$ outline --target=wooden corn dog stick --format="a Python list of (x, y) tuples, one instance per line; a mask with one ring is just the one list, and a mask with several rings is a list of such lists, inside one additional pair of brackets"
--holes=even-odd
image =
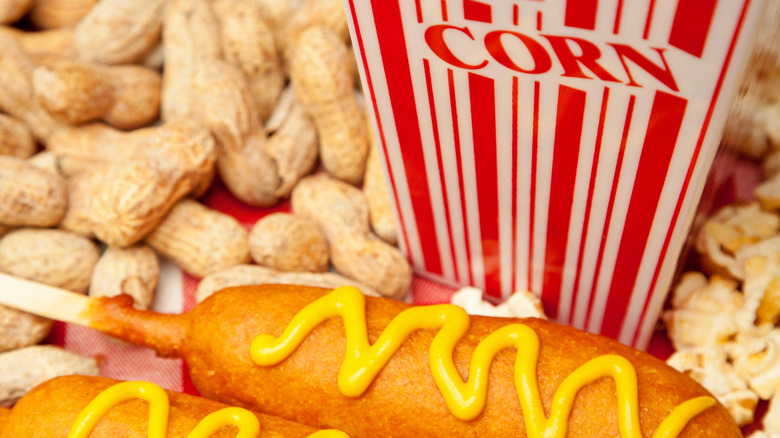
[(89, 319), (87, 314), (91, 301), (89, 297), (62, 289), (26, 280), (0, 273), (0, 304), (11, 307), (51, 319), (84, 326), (89, 326)]

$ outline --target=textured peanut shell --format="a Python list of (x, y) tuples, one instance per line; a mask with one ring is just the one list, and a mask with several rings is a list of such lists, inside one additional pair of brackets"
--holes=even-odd
[(33, 155), (36, 150), (36, 144), (25, 124), (15, 119), (4, 114), (0, 114), (0, 156), (6, 155), (21, 158), (27, 158)]
[(61, 123), (56, 121), (35, 99), (32, 81), (32, 73), (35, 66), (31, 57), (20, 45), (14, 36), (4, 33), (0, 33), (0, 83), (0, 106), (0, 110), (23, 122), (30, 130), (36, 140), (45, 144), (47, 138), (56, 130), (62, 127)]
[(36, 65), (45, 65), (54, 62), (71, 59), (76, 59), (76, 53), (73, 47), (73, 28), (68, 28), (52, 29), (36, 31), (24, 31), (11, 27), (0, 26), (0, 34), (12, 36), (30, 57)]
[(355, 95), (350, 54), (346, 44), (343, 39), (330, 29), (325, 27), (312, 27), (303, 32), (297, 40), (290, 64), (290, 77), (298, 99), (314, 121), (319, 138), (319, 154), (323, 168), (337, 178), (352, 184), (362, 182), (368, 150), (368, 133), (366, 120)]
[(95, 266), (89, 288), (89, 296), (93, 297), (104, 296), (113, 296), (124, 293), (133, 297), (135, 307), (141, 309), (148, 309), (153, 301), (160, 273), (159, 261), (155, 252), (149, 246), (138, 244), (128, 248), (107, 247)]
[(95, 358), (84, 357), (56, 346), (48, 345), (35, 345), (0, 354), (0, 407), (10, 407), (29, 391), (48, 380), (61, 376), (77, 374), (95, 376), (99, 374), (98, 364)]
[(33, 72), (33, 81), (37, 99), (48, 112), (66, 123), (73, 125), (100, 119), (117, 128), (130, 130), (146, 126), (157, 118), (160, 101), (161, 78), (158, 72), (139, 66), (104, 66), (92, 63), (73, 61), (63, 61), (44, 67), (38, 67)]
[(36, 28), (41, 29), (65, 28), (75, 26), (99, 0), (35, 0), (33, 5), (29, 13), (29, 18), (31, 22)]
[(99, 0), (75, 26), (74, 45), (80, 58), (84, 60), (113, 65), (134, 63), (140, 60), (155, 47), (160, 38), (163, 14), (166, 0)]
[[(25, 395), (6, 417), (4, 427), (0, 431), (0, 438), (66, 438), (71, 427), (79, 415), (98, 394), (121, 382), (105, 378), (85, 376), (63, 376), (45, 382)], [(121, 403), (109, 410), (90, 434), (89, 438), (148, 438), (149, 411), (148, 402), (139, 398)], [(170, 406), (167, 431), (167, 438), (184, 438), (209, 414), (229, 406), (192, 395), (166, 391)], [(315, 433), (316, 429), (257, 412), (260, 428), (259, 438), (305, 438)], [(215, 438), (236, 438), (236, 427), (225, 427), (208, 436)]]
[[(450, 412), (432, 376), (429, 350), (439, 328), (420, 328), (403, 341), (362, 396), (346, 398), (337, 387), (338, 375), (347, 351), (344, 324), (337, 316), (319, 324), (282, 363), (272, 366), (257, 366), (246, 352), (252, 341), (260, 333), (279, 337), (296, 313), (329, 291), (298, 286), (266, 285), (227, 289), (215, 294), (186, 315), (165, 315), (134, 310), (127, 300), (111, 299), (96, 303), (90, 316), (93, 324), (111, 335), (152, 347), (162, 354), (185, 358), (192, 380), (204, 396), (229, 403), (238, 403), (276, 415), (316, 425), (340, 428), (354, 438), (383, 436), (404, 437), (527, 437), (523, 414), (515, 386), (515, 361), (529, 356), (533, 347), (521, 341), (516, 348), (501, 348), (493, 358), (487, 374), (487, 396), (485, 409), (475, 420), (461, 421)], [(458, 340), (451, 355), (455, 368), (465, 380), (476, 348), (490, 334), (513, 323), (525, 325), (537, 334), (540, 345), (535, 374), (543, 410), (540, 415), (548, 415), (557, 389), (574, 370), (598, 356), (613, 354), (622, 356), (636, 369), (639, 434), (649, 438), (673, 408), (692, 398), (711, 395), (696, 382), (654, 357), (621, 344), (616, 341), (543, 320), (471, 316), (465, 334)], [(611, 438), (619, 436), (616, 389), (613, 378), (601, 378), (585, 384), (572, 401), (567, 438)], [(741, 437), (740, 429), (725, 408), (718, 403), (695, 416), (682, 430), (678, 438)], [(396, 300), (366, 297), (366, 332), (368, 343), (374, 343), (395, 316), (412, 306)]]
[[(295, 5), (281, 23), (281, 27), (278, 38), (278, 44), (286, 59), (290, 59), (291, 53), (297, 50), (298, 38), (308, 29), (314, 27), (325, 27), (333, 31), (341, 41), (346, 42), (349, 37), (349, 30), (343, 2), (339, 0), (302, 0)], [(296, 3), (290, 1), (286, 3)]]
[(28, 346), (37, 344), (43, 340), (50, 332), (53, 324), (51, 320), (15, 309), (0, 305), (0, 352), (12, 350)]
[(378, 151), (375, 145), (372, 146), (369, 152), (363, 185), (363, 189), (369, 207), (371, 228), (381, 238), (392, 245), (397, 245), (397, 229), (388, 188), (379, 158)]
[(247, 79), (260, 119), (264, 120), (269, 117), (286, 82), (286, 78), (277, 49), (272, 27), (264, 7), (259, 2), (251, 1), (214, 0), (212, 4), (219, 23), (224, 60), (239, 69)]
[(249, 234), (249, 250), (253, 260), (259, 265), (281, 271), (292, 271), (323, 272), (327, 270), (329, 261), (327, 240), (315, 222), (288, 213), (273, 213), (258, 220), (252, 228)]
[(292, 209), (295, 214), (315, 221), (321, 228), (329, 241), (343, 232), (365, 233), (370, 230), (368, 205), (363, 193), (358, 189), (323, 173), (320, 173), (302, 178), (293, 190), (291, 198)]
[(80, 293), (87, 293), (94, 267), (99, 257), (98, 247), (91, 240), (73, 233), (55, 229), (20, 228), (10, 232), (0, 240), (0, 271), (11, 275)]
[(65, 180), (57, 174), (42, 169), (20, 158), (5, 156), (0, 156), (0, 224), (15, 226), (54, 226), (64, 217), (67, 205), (67, 192)]
[(53, 153), (49, 151), (44, 150), (40, 152), (27, 159), (28, 163), (42, 170), (46, 171), (50, 173), (58, 176), (62, 176), (59, 166), (57, 158)]
[(192, 199), (184, 199), (177, 203), (153, 231), (145, 238), (145, 242), (159, 253), (171, 259), (185, 271), (197, 277), (203, 277), (224, 268), (248, 262), (250, 260), (247, 231), (237, 220), (230, 216), (207, 207)]
[(258, 265), (240, 265), (222, 270), (205, 277), (199, 282), (196, 293), (196, 299), (199, 303), (220, 290), (230, 287), (237, 286), (271, 284), (301, 285), (326, 288), (332, 289), (346, 285), (355, 286), (368, 296), (381, 296), (376, 290), (359, 282), (331, 272), (320, 273), (279, 271)]

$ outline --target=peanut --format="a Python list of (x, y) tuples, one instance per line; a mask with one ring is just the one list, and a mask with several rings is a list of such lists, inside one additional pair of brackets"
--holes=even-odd
[(33, 0), (5, 0), (0, 3), (0, 23), (4, 24), (8, 24), (16, 22), (24, 16), (32, 6)]
[(89, 239), (69, 232), (53, 229), (19, 228), (5, 235), (0, 241), (0, 271), (11, 275), (80, 293), (87, 293), (94, 267), (100, 255), (97, 246)]
[[(61, 174), (58, 163), (57, 158), (53, 152), (49, 151), (43, 151), (38, 153), (27, 159), (27, 163), (28, 163), (40, 169), (48, 172), (57, 176), (61, 176)], [(65, 186), (68, 184), (64, 182)]]
[(100, 119), (117, 128), (130, 130), (146, 126), (157, 118), (160, 101), (161, 78), (158, 72), (139, 66), (104, 66), (88, 62), (64, 61), (49, 66), (36, 68), (33, 72), (33, 83), (37, 99), (48, 112), (64, 122), (73, 125)]
[(221, 29), (221, 38), (224, 58), (226, 62), (238, 68), (246, 78), (260, 118), (264, 120), (269, 117), (281, 92), (285, 85), (286, 79), (277, 51), (272, 28), (269, 23), (270, 18), (261, 4), (253, 1), (235, 0), (213, 0), (212, 4)]
[(82, 233), (87, 230), (109, 245), (124, 247), (133, 245), (154, 228), (175, 203), (188, 194), (201, 189), (206, 181), (210, 181), (214, 162), (214, 141), (208, 132), (184, 120), (166, 124), (158, 128), (147, 128), (146, 132), (148, 144), (156, 144), (160, 146), (129, 160), (107, 164), (77, 175), (69, 181), (69, 208), (61, 224), (63, 228)]
[(303, 32), (297, 40), (290, 64), (290, 76), (298, 99), (312, 118), (317, 129), (320, 145), (319, 155), (323, 168), (337, 178), (352, 184), (357, 184), (362, 180), (368, 151), (368, 139), (367, 122), (355, 95), (349, 50), (341, 37), (327, 27), (313, 27)]
[(112, 65), (134, 63), (140, 60), (154, 48), (160, 39), (163, 12), (166, 4), (166, 0), (100, 0), (74, 27), (74, 45), (79, 56), (82, 60)]
[(154, 297), (154, 293), (157, 286), (160, 270), (159, 262), (155, 253), (149, 246), (140, 244), (127, 248), (107, 247), (95, 266), (89, 288), (89, 296), (93, 297), (104, 296), (113, 296), (123, 293), (133, 297), (135, 307), (139, 309), (149, 309)]
[(0, 34), (0, 84), (0, 106), (1, 110), (23, 122), (29, 128), (35, 139), (44, 144), (54, 130), (61, 128), (62, 124), (54, 119), (35, 99), (32, 81), (33, 61), (29, 54), (25, 52), (13, 36), (6, 34)]
[(0, 34), (8, 35), (14, 38), (17, 42), (29, 55), (36, 65), (44, 65), (61, 60), (76, 59), (76, 54), (73, 44), (73, 29), (69, 28), (65, 28), (36, 31), (22, 31), (16, 28), (0, 26)]
[(45, 381), (56, 377), (73, 374), (98, 376), (99, 371), (96, 359), (81, 356), (58, 347), (49, 345), (32, 346), (0, 354), (0, 406), (7, 407), (12, 405), (27, 392)]
[[(166, 63), (163, 85), (163, 119), (186, 118), (198, 121), (210, 129), (216, 140), (218, 153), (217, 168), (228, 189), (240, 200), (250, 205), (267, 206), (277, 202), (276, 189), (280, 183), (275, 164), (263, 149), (267, 140), (259, 120), (259, 116), (246, 79), (239, 70), (219, 59), (220, 48), (211, 40), (203, 37), (202, 32), (211, 33), (218, 28), (214, 14), (209, 5), (203, 0), (176, 0), (169, 4), (164, 33)], [(178, 93), (173, 93), (165, 87), (174, 84)]]
[(0, 225), (0, 238), (1, 238), (13, 229), (12, 227), (3, 225)]
[(257, 221), (249, 233), (249, 250), (252, 258), (257, 264), (281, 271), (294, 271), (325, 272), (328, 267), (328, 251), (327, 242), (317, 224), (307, 219), (284, 213), (273, 213)]
[(314, 27), (325, 27), (331, 29), (341, 41), (346, 43), (349, 37), (349, 30), (344, 7), (343, 0), (301, 0), (297, 6), (292, 6), (284, 20), (278, 36), (278, 45), (283, 51), (285, 58), (289, 60), (298, 43), (298, 39), (305, 30)]
[(75, 26), (97, 2), (97, 0), (35, 0), (29, 14), (29, 19), (34, 26), (39, 29), (66, 28)]
[(22, 122), (0, 113), (0, 155), (8, 155), (19, 158), (27, 158), (33, 155), (36, 149), (36, 144), (26, 126)]
[(328, 241), (332, 265), (340, 273), (375, 288), (384, 296), (400, 299), (406, 294), (411, 283), (412, 275), (411, 267), (399, 250), (378, 238), (370, 232), (368, 206), (363, 193), (358, 189), (324, 174), (319, 174), (303, 178), (293, 190), (291, 200), (294, 214), (314, 220), (322, 229)]
[(264, 7), (270, 24), (274, 30), (275, 33), (278, 33), (281, 26), (288, 21), (291, 14), (300, 6), (301, 0), (257, 0)]
[(335, 288), (346, 285), (354, 286), (361, 290), (365, 295), (374, 296), (380, 296), (376, 290), (360, 282), (333, 273), (283, 272), (256, 265), (238, 265), (212, 274), (204, 278), (199, 282), (196, 294), (196, 302), (201, 302), (217, 291), (228, 287), (261, 284), (289, 284), (328, 288)]
[(171, 259), (185, 271), (197, 277), (203, 277), (218, 270), (250, 261), (247, 231), (237, 220), (230, 216), (207, 207), (192, 199), (184, 199), (175, 205), (155, 229), (145, 238), (145, 242), (159, 253)]
[(0, 306), (0, 352), (16, 349), (36, 344), (42, 341), (50, 333), (53, 323), (51, 320), (4, 306)]
[(0, 224), (15, 226), (54, 226), (61, 220), (65, 213), (67, 205), (67, 194), (65, 182), (59, 175), (43, 170), (24, 160), (14, 157), (0, 156), (0, 212)]
[(270, 132), (270, 136), (265, 146), (266, 152), (275, 163), (280, 182), (275, 194), (282, 199), (288, 197), (293, 188), (302, 177), (312, 172), (317, 160), (317, 140), (316, 131), (311, 119), (298, 102), (292, 89), (288, 87), (281, 95), (276, 108), (266, 127)]
[(380, 238), (393, 245), (397, 245), (397, 231), (395, 219), (390, 201), (391, 201), (390, 194), (388, 190), (376, 147), (373, 144), (369, 153), (364, 180), (363, 189), (369, 208), (371, 226), (373, 230)]

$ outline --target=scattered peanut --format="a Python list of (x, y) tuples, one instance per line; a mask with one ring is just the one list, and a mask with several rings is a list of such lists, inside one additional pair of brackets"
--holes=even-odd
[(146, 126), (157, 118), (160, 101), (161, 78), (158, 72), (139, 66), (104, 66), (88, 62), (66, 61), (47, 66), (35, 68), (32, 76), (36, 97), (41, 104), (50, 114), (71, 125), (79, 124), (100, 119), (115, 127), (122, 129), (134, 129)]
[(127, 64), (139, 61), (155, 47), (160, 38), (163, 13), (167, 0), (99, 0), (75, 26), (74, 45), (81, 59), (110, 65)]
[(249, 87), (261, 120), (265, 120), (269, 117), (280, 94), (285, 85), (286, 80), (277, 51), (270, 19), (263, 5), (254, 1), (230, 0), (212, 0), (212, 5), (220, 25), (222, 46), (225, 61), (239, 69), (248, 81)]
[(113, 296), (123, 293), (132, 296), (134, 300), (134, 307), (141, 309), (148, 309), (152, 303), (160, 272), (159, 261), (154, 251), (146, 245), (139, 244), (128, 248), (107, 247), (95, 266), (89, 288), (89, 296), (93, 297), (104, 296)]
[(15, 226), (52, 226), (57, 224), (64, 216), (67, 204), (67, 195), (65, 182), (59, 175), (43, 170), (24, 160), (14, 157), (0, 156), (0, 212), (0, 224)]
[(359, 189), (335, 179), (325, 174), (318, 174), (302, 179), (293, 191), (291, 199), (294, 213), (310, 219), (318, 223), (328, 240), (331, 260), (336, 270), (347, 277), (363, 282), (376, 289), (385, 297), (401, 298), (406, 294), (411, 283), (412, 273), (410, 265), (399, 250), (378, 238), (370, 232), (367, 203), (363, 194)]
[(214, 160), (214, 140), (206, 131), (186, 121), (170, 122), (158, 128), (148, 128), (147, 132), (149, 144), (160, 144), (157, 148), (130, 160), (100, 166), (89, 172), (79, 174), (69, 181), (69, 207), (61, 226), (77, 232), (89, 231), (106, 244), (123, 247), (131, 246), (153, 229), (176, 202), (188, 194), (203, 187), (211, 178)]
[(32, 6), (33, 0), (5, 0), (0, 3), (0, 23), (7, 24), (16, 22), (24, 16)]
[(256, 265), (238, 265), (212, 274), (202, 279), (198, 285), (196, 296), (197, 302), (201, 302), (216, 292), (227, 287), (262, 284), (289, 284), (328, 288), (335, 288), (346, 285), (354, 286), (361, 290), (365, 295), (374, 296), (381, 296), (378, 292), (370, 286), (334, 273), (283, 272)]
[(278, 175), (281, 180), (275, 194), (282, 199), (289, 196), (293, 188), (302, 177), (312, 172), (315, 166), (318, 156), (316, 131), (311, 119), (298, 102), (291, 87), (288, 87), (281, 95), (276, 109), (265, 128), (269, 130), (270, 137), (265, 145), (265, 150), (275, 163)]
[(314, 27), (325, 27), (333, 31), (342, 42), (346, 43), (349, 37), (349, 30), (344, 7), (343, 0), (301, 0), (297, 6), (292, 6), (290, 11), (283, 21), (279, 34), (279, 46), (282, 50), (286, 59), (290, 59), (291, 53), (296, 50), (299, 43), (298, 39), (305, 30)]
[(12, 350), (37, 344), (47, 337), (51, 329), (54, 321), (4, 306), (0, 306), (0, 352)]
[[(38, 153), (27, 159), (27, 163), (28, 163), (40, 169), (48, 172), (55, 175), (60, 176), (61, 174), (56, 156), (53, 152), (49, 151), (43, 151)], [(64, 182), (65, 186), (67, 184)]]
[(35, 66), (31, 57), (20, 45), (13, 36), (6, 34), (0, 34), (0, 84), (0, 106), (0, 110), (24, 122), (36, 140), (45, 143), (50, 134), (62, 126), (37, 102), (34, 96), (34, 91), (32, 83), (32, 72)]
[(53, 229), (20, 228), (10, 232), (0, 240), (0, 271), (11, 275), (80, 293), (87, 293), (94, 267), (100, 255), (97, 246), (89, 239), (69, 232)]
[(385, 241), (393, 245), (397, 245), (397, 231), (394, 213), (390, 202), (391, 200), (390, 196), (376, 146), (373, 144), (369, 152), (363, 187), (363, 188), (369, 208), (371, 226), (374, 232)]
[(256, 222), (249, 234), (249, 250), (252, 258), (257, 264), (281, 271), (294, 271), (325, 272), (328, 267), (328, 249), (327, 242), (317, 224), (307, 219), (284, 213), (275, 213), (264, 217)]
[(303, 32), (297, 40), (290, 64), (290, 76), (298, 99), (312, 118), (316, 126), (320, 144), (319, 150), (321, 163), (325, 170), (342, 180), (355, 185), (362, 180), (368, 151), (368, 134), (366, 118), (361, 109), (355, 95), (349, 49), (343, 39), (330, 29), (323, 27), (313, 27)]
[(33, 155), (36, 149), (36, 144), (26, 126), (22, 122), (0, 113), (0, 155), (8, 155), (20, 158), (27, 158)]
[(73, 44), (73, 28), (65, 28), (36, 31), (22, 31), (18, 29), (10, 27), (0, 26), (0, 34), (8, 35), (14, 38), (17, 42), (30, 56), (36, 65), (43, 65), (61, 60), (76, 59), (76, 54)]
[(75, 26), (99, 0), (35, 0), (29, 14), (29, 19), (34, 26), (39, 29), (65, 28)]
[(237, 220), (230, 216), (207, 207), (192, 199), (184, 199), (175, 205), (159, 224), (145, 239), (146, 243), (159, 253), (171, 259), (185, 271), (197, 277), (203, 277), (218, 270), (250, 261), (247, 231)]
[(45, 381), (60, 376), (74, 374), (98, 376), (99, 372), (97, 361), (93, 358), (84, 357), (55, 346), (32, 346), (0, 354), (0, 406), (7, 407), (12, 405), (27, 392)]

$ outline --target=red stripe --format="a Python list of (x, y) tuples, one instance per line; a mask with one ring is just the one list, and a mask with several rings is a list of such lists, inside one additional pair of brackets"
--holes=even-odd
[(554, 143), (546, 242), (544, 270), (543, 300), (547, 314), (551, 319), (556, 319), (560, 300), (562, 277), (565, 260), (574, 194), (574, 190), (585, 108), (586, 92), (564, 86), (559, 86), (559, 92)]
[[(365, 49), (359, 24), (357, 18), (354, 5), (353, 0), (349, 0), (350, 9), (362, 64), (363, 64), (370, 97), (370, 101), (372, 105), (378, 131), (379, 141), (384, 155), (389, 177), (389, 181), (395, 205), (399, 206), (398, 192), (390, 160), (383, 128), (379, 115), (376, 95), (371, 77), (371, 71), (369, 67), (365, 53)], [(398, 229), (407, 250), (406, 256), (413, 265), (414, 259), (409, 249), (409, 242), (404, 219), (398, 207), (398, 212), (397, 216), (399, 220)]]
[(595, 29), (596, 15), (598, 7), (598, 0), (567, 0), (564, 21), (565, 19), (565, 26), (592, 30)]
[[(683, 185), (681, 189), (672, 219), (660, 254), (649, 290), (650, 291), (644, 304), (643, 310), (642, 314), (643, 318), (649, 316), (647, 312), (652, 293), (656, 286), (660, 273), (661, 265), (666, 256), (672, 235), (677, 223), (682, 206), (682, 204), (685, 199), (695, 166), (698, 162), (698, 158), (709, 127), (714, 110), (720, 96), (724, 79), (730, 65), (736, 44), (740, 36), (746, 15), (750, 4), (750, 0), (748, 0), (744, 3), (736, 29), (728, 50), (706, 115), (702, 127)], [(641, 330), (637, 330), (632, 341), (633, 345), (637, 342)], [(641, 327), (642, 321), (639, 322)], [(657, 316), (650, 316), (654, 318)]]
[[(591, 169), (591, 174), (589, 182), (587, 199), (584, 216), (584, 220), (579, 251), (577, 261), (576, 275), (573, 286), (573, 294), (572, 303), (576, 303), (581, 276), (582, 267), (586, 238), (589, 226), (589, 221), (593, 202), (593, 198), (602, 142), (610, 88), (605, 88), (603, 94), (599, 120)], [(559, 316), (559, 320), (566, 321), (571, 321), (573, 304), (568, 315), (563, 315)]]
[(537, 30), (540, 31), (542, 30), (542, 13), (541, 11), (537, 11)]
[(442, 275), (442, 270), (440, 256), (436, 239), (436, 233), (422, 143), (408, 56), (405, 50), (406, 46), (399, 3), (380, 0), (371, 0), (380, 52), (382, 57), (393, 114), (413, 208), (415, 213), (418, 235), (422, 247), (424, 268), (427, 272)]
[(474, 0), (463, 0), (464, 16), (466, 20), (488, 23), (492, 23), (492, 9), (491, 5)]
[(513, 23), (516, 27), (519, 23), (519, 8), (517, 4), (514, 4), (513, 7)]
[(616, 13), (614, 26), (613, 31), (613, 33), (617, 35), (619, 32), (622, 15), (623, 5), (623, 0), (618, 0), (616, 7)]
[[(531, 181), (530, 189), (529, 222), (529, 238), (528, 271), (528, 290), (532, 289), (533, 280), (535, 233), (535, 211), (536, 189), (538, 136), (539, 109), (540, 99), (540, 84), (537, 80), (534, 84), (533, 118), (532, 137)], [(540, 294), (542, 291), (534, 291)]]
[(694, 56), (701, 57), (703, 50), (711, 25), (717, 0), (679, 0), (669, 39), (670, 44)]
[(469, 85), (474, 153), (475, 157), (476, 183), (481, 238), (485, 285), (485, 293), (490, 296), (501, 298), (500, 276), (501, 268), (500, 258), (498, 181), (496, 124), (495, 85), (493, 79), (475, 74), (469, 73)]
[[(635, 104), (635, 96), (630, 96), (626, 112), (626, 116), (622, 133), (620, 147), (615, 166), (614, 176), (607, 208), (602, 235), (606, 238), (611, 224), (612, 212), (613, 211), (617, 188), (619, 184), (627, 142), (628, 133), (630, 129), (631, 121)], [(592, 308), (603, 259), (604, 249), (604, 239), (602, 239), (597, 257), (595, 271), (588, 307), (586, 325), (587, 326), (590, 320)]]
[(622, 236), (618, 252), (601, 333), (614, 338), (618, 336), (626, 313), (642, 257), (649, 237), (650, 231), (684, 116), (687, 104), (687, 100), (657, 90), (655, 97), (642, 150)]
[(643, 35), (643, 39), (648, 39), (655, 7), (656, 0), (650, 0), (649, 7), (646, 20), (645, 27)]
[[(452, 260), (455, 261), (456, 257), (453, 239), (449, 206), (444, 173), (444, 168), (442, 160), (442, 150), (438, 127), (439, 126), (436, 112), (429, 61), (428, 59), (423, 59), (426, 80), (426, 84), (428, 92), (428, 99), (432, 123), (434, 139), (437, 155), (437, 162), (439, 173), (440, 185), (442, 192), (447, 229), (447, 233), (449, 240), (449, 247)], [(457, 269), (455, 269), (455, 278), (458, 283), (461, 283), (460, 275)]]
[(464, 236), (466, 256), (469, 265), (468, 274), (468, 283), (473, 285), (473, 275), (471, 267), (471, 251), (468, 233), (468, 221), (464, 187), (463, 168), (461, 150), (459, 127), (453, 70), (448, 68), (448, 80), (451, 108), (451, 113), (453, 128), (453, 144), (455, 151), (458, 175), (461, 213), (464, 230)]
[(511, 212), (512, 216), (512, 260), (510, 269), (512, 273), (511, 283), (511, 287), (518, 289), (516, 268), (517, 258), (517, 195), (518, 173), (517, 156), (518, 158), (518, 98), (519, 90), (518, 77), (513, 76), (512, 95), (512, 174), (512, 208)]
[(446, 0), (441, 0), (442, 19), (444, 22), (448, 21), (448, 16), (447, 5)]
[(421, 0), (415, 0), (416, 14), (418, 23), (422, 23), (423, 22), (422, 9), (421, 4)]

